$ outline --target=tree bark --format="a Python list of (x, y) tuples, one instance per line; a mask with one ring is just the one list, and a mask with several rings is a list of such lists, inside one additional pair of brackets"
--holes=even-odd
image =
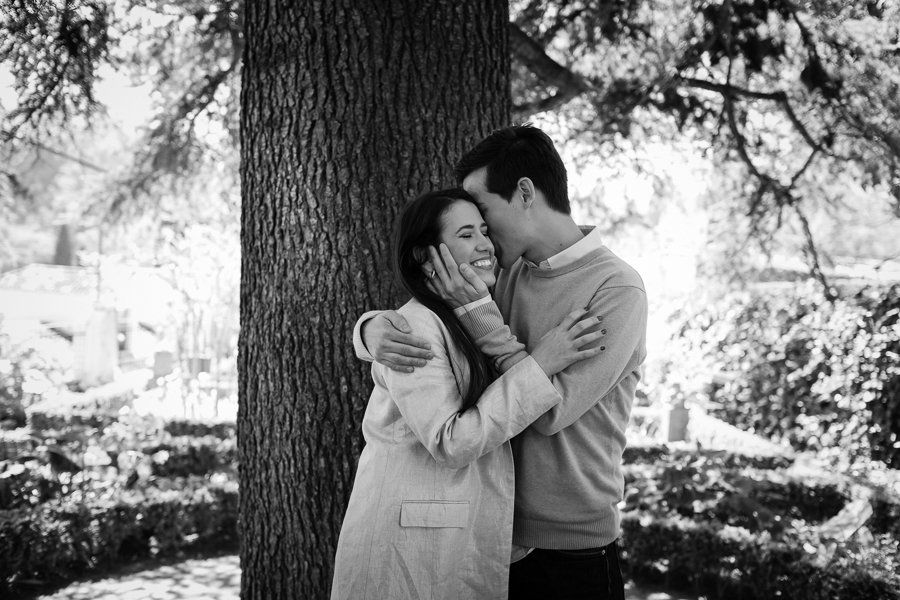
[(326, 598), (330, 591), (334, 552), (362, 441), (360, 424), (371, 385), (368, 366), (355, 359), (350, 342), (351, 327), (365, 309), (395, 307), (403, 300), (388, 269), (393, 222), (404, 202), (425, 190), (453, 185), (452, 164), (466, 148), (509, 119), (508, 7), (506, 0), (274, 0), (246, 3), (241, 126), (242, 228), (241, 331), (239, 346), (239, 427), (242, 599)]

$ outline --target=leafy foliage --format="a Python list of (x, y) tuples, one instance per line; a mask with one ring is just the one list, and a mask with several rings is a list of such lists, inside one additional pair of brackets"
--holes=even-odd
[[(740, 200), (730, 206), (733, 215), (750, 215), (749, 236), (770, 248), (775, 232), (795, 218), (804, 237), (803, 252), (814, 275), (824, 283), (823, 263), (810, 222), (810, 212), (821, 210), (814, 201), (825, 198), (835, 207), (846, 200), (831, 190), (843, 189), (842, 174), (852, 173), (856, 182), (900, 215), (900, 139), (897, 134), (900, 117), (900, 61), (897, 2), (798, 2), (779, 0), (683, 0), (676, 2), (645, 1), (605, 3), (530, 0), (513, 4), (514, 22), (551, 56), (556, 69), (535, 58), (524, 43), (513, 49), (515, 73), (532, 72), (513, 85), (518, 94), (517, 119), (551, 108), (556, 114), (541, 117), (556, 123), (572, 139), (584, 141), (585, 154), (613, 154), (619, 149), (655, 143), (659, 139), (691, 138), (704, 147), (718, 168), (730, 172), (729, 189), (718, 190)], [(730, 245), (739, 245), (742, 239), (731, 232)], [(560, 70), (570, 73), (568, 78), (555, 74)]]
[(65, 367), (33, 344), (25, 343), (13, 345), (8, 336), (0, 330), (0, 421), (20, 427), (25, 425), (25, 408), (31, 404), (32, 400), (41, 397), (34, 392), (64, 387)]
[[(770, 438), (785, 439), (798, 448), (829, 452), (849, 458), (869, 455), (892, 466), (900, 466), (900, 400), (898, 384), (900, 377), (900, 287), (862, 289), (855, 297), (830, 304), (816, 286), (806, 285), (791, 291), (734, 293), (715, 305), (699, 311), (684, 311), (677, 317), (677, 343), (684, 355), (691, 356), (709, 372), (719, 371), (734, 374), (734, 380), (724, 383), (715, 393), (711, 411), (722, 419)], [(678, 366), (672, 363), (667, 377), (677, 377)]]
[[(741, 164), (744, 184), (736, 189), (753, 221), (752, 234), (763, 238), (782, 225), (786, 210), (806, 222), (804, 207), (848, 169), (855, 171), (861, 184), (893, 195), (895, 208), (900, 207), (900, 103), (898, 5), (888, 0), (843, 3), (776, 0), (617, 0), (611, 3), (576, 0), (521, 0), (511, 5), (514, 113), (519, 121), (551, 110), (571, 138), (586, 141), (590, 149), (686, 136), (704, 142), (717, 161)], [(157, 110), (123, 192), (111, 202), (114, 212), (167, 182), (191, 176), (206, 159), (234, 162), (238, 141), (238, 79), (242, 49), (243, 4), (238, 0), (151, 2), (147, 0), (57, 0), (47, 2), (4, 0), (0, 61), (15, 68), (20, 105), (6, 119), (9, 134), (57, 117), (67, 122), (80, 115), (89, 116), (96, 104), (93, 89), (103, 63), (128, 72), (138, 81), (152, 84)], [(806, 250), (815, 272), (822, 273), (810, 232)]]
[[(900, 538), (893, 520), (900, 508), (900, 499), (886, 488), (869, 485), (866, 493), (849, 478), (830, 474), (813, 475), (809, 470), (791, 471), (791, 460), (781, 456), (747, 456), (724, 451), (673, 449), (663, 446), (632, 448), (625, 459), (626, 504), (623, 510), (623, 534), (626, 572), (639, 579), (665, 582), (669, 587), (693, 589), (694, 593), (713, 598), (869, 598), (897, 598), (897, 568), (900, 564)], [(855, 494), (867, 493), (874, 514), (840, 544), (822, 535), (824, 524), (844, 510)]]
[(766, 535), (755, 536), (741, 528), (705, 522), (698, 523), (682, 517), (648, 517), (633, 512), (623, 517), (624, 569), (629, 575), (645, 580), (666, 582), (667, 586), (691, 589), (712, 599), (741, 598), (756, 600), (778, 597), (806, 600), (829, 598), (840, 600), (861, 600), (873, 598), (898, 599), (897, 561), (897, 541), (890, 538), (879, 538), (871, 552), (854, 556), (841, 556), (828, 565), (815, 564), (803, 545), (815, 543), (815, 536), (807, 532), (798, 533), (792, 539), (775, 543)]
[(204, 545), (209, 547), (233, 544), (237, 538), (237, 516), (238, 502), (236, 485), (214, 486), (193, 481), (179, 490), (126, 492), (100, 499), (72, 499), (31, 509), (0, 511), (0, 590), (9, 591), (22, 579), (50, 579), (69, 578), (77, 574), (132, 558), (153, 555), (170, 555), (182, 549)]
[(67, 121), (80, 116), (90, 116), (97, 108), (95, 89), (99, 67), (106, 63), (116, 63), (111, 51), (116, 44), (112, 4), (100, 1), (83, 0), (1, 0), (0, 5), (0, 31), (4, 32), (0, 42), (0, 61), (8, 64), (15, 77), (15, 86), (19, 96), (18, 106), (7, 115), (8, 127), (1, 139), (12, 137), (23, 126), (41, 127), (46, 120)]

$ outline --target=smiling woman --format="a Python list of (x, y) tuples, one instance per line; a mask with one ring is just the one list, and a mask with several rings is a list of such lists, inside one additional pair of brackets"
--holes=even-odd
[(442, 232), (440, 236), (440, 242), (446, 244), (457, 264), (469, 264), (482, 281), (489, 287), (497, 281), (493, 270), (494, 264), (494, 247), (488, 235), (488, 229), (479, 211), (474, 204), (468, 201), (458, 201), (448, 208), (444, 215)]

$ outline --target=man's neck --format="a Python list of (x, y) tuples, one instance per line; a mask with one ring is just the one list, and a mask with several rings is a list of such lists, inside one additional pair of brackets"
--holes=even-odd
[(535, 264), (539, 264), (545, 260), (567, 249), (582, 239), (584, 235), (580, 228), (569, 215), (555, 212), (542, 216), (540, 230), (535, 236), (534, 241), (524, 254), (524, 258)]

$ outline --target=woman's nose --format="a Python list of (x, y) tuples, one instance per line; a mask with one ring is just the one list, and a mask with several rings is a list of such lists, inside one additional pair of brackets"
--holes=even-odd
[(493, 245), (489, 238), (482, 235), (478, 241), (477, 249), (482, 251), (493, 250)]

